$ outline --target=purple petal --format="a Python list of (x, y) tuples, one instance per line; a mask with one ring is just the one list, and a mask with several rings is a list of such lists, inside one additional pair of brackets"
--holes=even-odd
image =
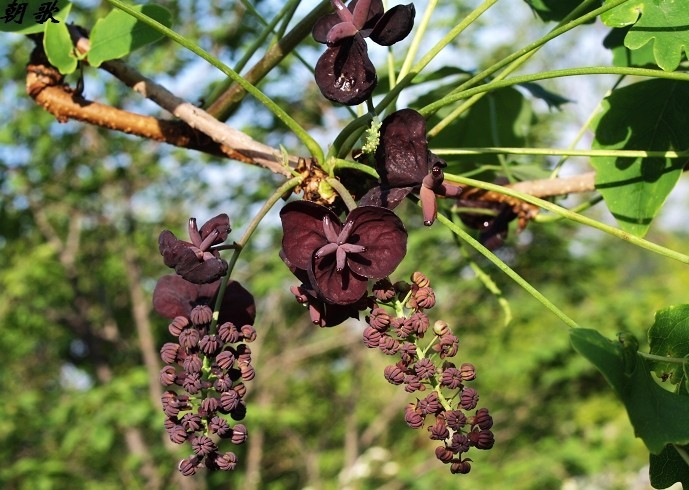
[(212, 244), (220, 244), (227, 240), (228, 235), (231, 230), (228, 214), (222, 213), (208, 221), (201, 227), (200, 232), (201, 237), (204, 241), (215, 229), (219, 234)]
[[(237, 281), (230, 280), (227, 285), (221, 305), (219, 314), (218, 325), (229, 321), (239, 327), (245, 325), (251, 325), (255, 322), (256, 310), (253, 295), (247, 290)], [(214, 305), (214, 302), (210, 303), (211, 309)]]
[(355, 4), (352, 12), (353, 16), (353, 25), (359, 30), (363, 29), (366, 23), (369, 19), (369, 14), (371, 7), (371, 0), (358, 0)]
[(308, 271), (310, 282), (315, 288), (319, 296), (331, 303), (335, 304), (344, 305), (356, 303), (366, 294), (368, 282), (366, 278), (358, 275), (352, 272), (349, 267), (345, 267), (339, 274), (336, 270), (336, 258), (334, 253), (323, 257), (313, 259), (312, 267), (309, 267)]
[(398, 5), (387, 11), (375, 25), (370, 35), (371, 39), (378, 44), (384, 46), (390, 46), (404, 39), (411, 31), (413, 27), (415, 14), (415, 9), (413, 4), (407, 5)]
[(337, 234), (342, 227), (336, 215), (326, 207), (307, 201), (295, 201), (284, 206), (280, 212), (283, 228), (282, 249), (286, 258), (294, 267), (305, 270), (310, 267), (312, 254), (329, 242), (324, 232), (323, 218), (327, 215), (334, 226)]
[(342, 21), (336, 13), (332, 13), (323, 16), (316, 21), (312, 30), (312, 34), (315, 41), (324, 44), (327, 42), (327, 36), (330, 31), (334, 26)]
[(188, 317), (193, 307), (199, 302), (200, 298), (204, 298), (210, 300), (217, 292), (219, 285), (219, 281), (212, 284), (204, 285), (193, 284), (185, 280), (180, 276), (172, 274), (161, 277), (156, 284), (153, 294), (153, 306), (155, 311), (163, 317), (172, 319), (178, 316), (183, 316)]
[(347, 263), (349, 268), (357, 274), (365, 277), (379, 279), (387, 276), (392, 273), (406, 255), (407, 233), (401, 220), (391, 211), (384, 208), (366, 206), (355, 208), (346, 219), (354, 222), (348, 243), (365, 247), (365, 251), (358, 254), (353, 253), (347, 254)]
[(332, 27), (332, 28), (327, 35), (326, 41), (328, 45), (333, 45), (338, 43), (347, 38), (353, 37), (359, 30), (350, 22), (341, 22)]
[(366, 44), (361, 35), (357, 33), (354, 37), (345, 39), (340, 43), (334, 46), (329, 46), (317, 62), (315, 69), (315, 76), (316, 82), (323, 95), (329, 100), (347, 105), (358, 105), (370, 97), (377, 84), (377, 78), (375, 68), (368, 57)]
[(424, 177), (428, 174), (430, 169), (428, 145), (426, 137), (426, 130), (425, 119), (417, 112), (411, 109), (404, 109), (388, 115), (383, 122), (380, 133), (380, 143), (376, 152), (376, 163), (383, 187), (404, 187), (420, 185)]
[(383, 207), (389, 209), (395, 209), (406, 196), (412, 192), (413, 187), (407, 187), (385, 188), (379, 186), (371, 189), (359, 200), (359, 206), (372, 206)]
[(422, 207), (424, 224), (426, 226), (431, 226), (436, 219), (437, 211), (437, 204), (435, 192), (426, 186), (422, 186), (420, 192), (420, 198)]

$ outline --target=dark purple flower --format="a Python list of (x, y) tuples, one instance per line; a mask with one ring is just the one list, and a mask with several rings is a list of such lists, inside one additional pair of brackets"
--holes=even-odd
[[(177, 317), (184, 317), (189, 318), (194, 307), (200, 305), (214, 306), (216, 297), (221, 281), (208, 284), (193, 284), (176, 275), (167, 275), (159, 278), (153, 293), (153, 304), (155, 311), (163, 317), (173, 319)], [(218, 323), (230, 322), (241, 325), (254, 323), (255, 315), (255, 306), (253, 296), (238, 282), (229, 280), (222, 301)]]
[(330, 100), (348, 105), (356, 105), (368, 99), (377, 85), (377, 79), (375, 68), (368, 57), (367, 48), (364, 38), (369, 37), (379, 45), (389, 46), (405, 38), (412, 29), (415, 12), (413, 4), (397, 6), (384, 13), (383, 0), (353, 0), (346, 8), (341, 0), (330, 0), (336, 12), (322, 17), (314, 24), (313, 35), (315, 41), (328, 44), (326, 51), (319, 59), (315, 68), (316, 82), (324, 96)]
[(438, 157), (429, 150), (426, 135), (425, 119), (417, 112), (411, 109), (403, 109), (386, 116), (380, 130), (380, 142), (375, 155), (377, 168), (380, 178), (380, 186), (372, 189), (360, 200), (360, 206), (382, 206), (392, 210), (412, 191), (419, 190), (423, 212), (424, 224), (429, 226), (434, 222), (437, 212), (436, 195), (448, 197), (458, 197), (463, 189), (444, 183), (444, 175), (442, 169), (446, 166), (446, 162)]
[(372, 206), (358, 207), (350, 212), (343, 225), (335, 214), (326, 207), (306, 201), (298, 201), (287, 204), (281, 211), (283, 230), (282, 250), (287, 261), (298, 269), (306, 270), (310, 282), (319, 297), (330, 303), (342, 305), (355, 304), (367, 293), (368, 279), (381, 279), (393, 272), (406, 253), (407, 233), (400, 219), (392, 212), (386, 209)]
[(212, 283), (227, 273), (228, 264), (220, 258), (218, 252), (211, 249), (212, 245), (218, 245), (225, 241), (231, 229), (229, 218), (226, 214), (220, 214), (207, 222), (198, 230), (195, 218), (190, 218), (188, 227), (191, 243), (177, 239), (171, 231), (165, 230), (159, 235), (159, 250), (167, 266), (175, 269), (178, 274), (188, 281), (199, 284)]

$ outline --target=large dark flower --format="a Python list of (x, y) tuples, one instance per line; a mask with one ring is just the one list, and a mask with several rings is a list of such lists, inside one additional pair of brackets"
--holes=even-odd
[(380, 279), (392, 273), (406, 253), (407, 233), (400, 219), (392, 212), (384, 208), (371, 206), (359, 207), (350, 212), (343, 225), (335, 214), (326, 207), (306, 201), (298, 201), (287, 204), (281, 211), (283, 230), (282, 252), (290, 265), (306, 271), (310, 283), (319, 297), (330, 303), (344, 305), (357, 303), (366, 294), (368, 278)]
[(341, 0), (331, 0), (336, 13), (325, 15), (315, 23), (313, 31), (314, 38), (317, 42), (326, 43), (328, 47), (317, 63), (315, 69), (316, 82), (324, 96), (330, 100), (348, 105), (356, 105), (366, 100), (372, 93), (377, 83), (376, 71), (368, 56), (366, 44), (364, 38), (369, 37), (379, 45), (389, 46), (405, 38), (412, 29), (415, 12), (413, 4), (397, 6), (384, 13), (383, 0), (353, 0), (346, 9)]
[(165, 230), (159, 235), (159, 250), (164, 259), (164, 263), (169, 267), (174, 268), (177, 273), (188, 281), (199, 284), (210, 283), (215, 281), (226, 274), (228, 265), (211, 247), (223, 243), (231, 230), (229, 218), (226, 214), (220, 214), (207, 222), (198, 230), (195, 218), (190, 218), (188, 227), (191, 243), (177, 239), (171, 231)]
[(446, 162), (438, 157), (429, 150), (426, 135), (425, 119), (417, 112), (411, 109), (402, 109), (385, 118), (380, 130), (380, 143), (375, 153), (376, 165), (380, 178), (380, 186), (372, 189), (358, 203), (362, 206), (374, 205), (393, 209), (412, 191), (419, 190), (423, 210), (424, 222), (428, 227), (434, 222), (437, 211), (436, 196), (457, 197), (462, 192), (461, 188), (445, 183), (442, 169), (446, 166)]
[(290, 287), (290, 291), (294, 294), (296, 300), (307, 307), (312, 323), (321, 327), (332, 327), (340, 324), (349, 318), (359, 319), (359, 310), (363, 310), (367, 307), (367, 303), (365, 294), (358, 302), (352, 304), (342, 305), (329, 303), (320, 298), (317, 292), (310, 282), (307, 271), (296, 267), (286, 258), (282, 249), (279, 254), (281, 258), (290, 270), (302, 283), (298, 286), (294, 286)]
[[(153, 295), (153, 304), (155, 311), (163, 317), (173, 319), (179, 316), (189, 318), (194, 307), (202, 305), (206, 305), (213, 309), (221, 281), (205, 284), (195, 284), (187, 281), (177, 275), (172, 274), (161, 277), (156, 284)], [(239, 327), (254, 323), (256, 313), (254, 299), (252, 295), (238, 282), (230, 280), (227, 284), (220, 309), (218, 323), (231, 322)]]

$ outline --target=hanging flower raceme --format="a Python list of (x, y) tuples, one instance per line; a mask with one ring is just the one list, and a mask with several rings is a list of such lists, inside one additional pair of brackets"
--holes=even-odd
[(405, 38), (412, 29), (415, 12), (413, 4), (397, 6), (384, 13), (383, 0), (352, 0), (347, 9), (341, 0), (331, 0), (336, 12), (324, 16), (314, 25), (313, 36), (316, 41), (328, 45), (326, 51), (317, 62), (315, 69), (316, 82), (324, 96), (332, 101), (348, 105), (357, 105), (370, 97), (377, 84), (376, 71), (368, 56), (367, 47), (364, 38), (369, 37), (379, 45), (389, 46)]
[(305, 271), (309, 284), (319, 299), (334, 305), (351, 305), (360, 301), (367, 293), (368, 279), (381, 279), (392, 273), (406, 254), (407, 233), (401, 221), (393, 212), (383, 208), (371, 206), (359, 207), (351, 211), (342, 225), (336, 214), (326, 207), (306, 201), (298, 201), (287, 204), (280, 212), (283, 228), (282, 252), (289, 266)]
[(188, 226), (190, 242), (179, 240), (170, 230), (164, 230), (159, 237), (159, 250), (164, 259), (164, 263), (169, 267), (174, 268), (177, 273), (188, 281), (199, 284), (210, 283), (215, 281), (226, 274), (228, 265), (212, 247), (222, 244), (226, 240), (231, 229), (228, 214), (221, 214), (206, 222), (199, 231), (195, 218), (190, 218)]
[(360, 206), (381, 206), (391, 209), (395, 208), (410, 192), (418, 190), (421, 200), (425, 225), (430, 226), (435, 220), (437, 212), (436, 195), (448, 197), (457, 197), (463, 192), (461, 188), (444, 182), (444, 174), (442, 170), (447, 164), (429, 150), (426, 135), (425, 119), (417, 112), (411, 109), (404, 109), (391, 114), (384, 120), (380, 130), (380, 142), (375, 155), (376, 165), (380, 178), (380, 186), (372, 188), (360, 201)]

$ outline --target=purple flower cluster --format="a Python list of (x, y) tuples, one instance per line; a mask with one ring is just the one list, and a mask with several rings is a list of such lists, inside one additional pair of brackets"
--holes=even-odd
[[(374, 285), (374, 295), (377, 301), (367, 318), (368, 325), (363, 334), (364, 344), (370, 348), (376, 348), (385, 354), (399, 358), (395, 364), (388, 365), (383, 372), (388, 383), (401, 386), (409, 393), (419, 393), (429, 390), (428, 394), (407, 405), (404, 416), (406, 424), (415, 430), (426, 426), (431, 440), (441, 441), (441, 445), (436, 448), (436, 456), (442, 463), (449, 464), (451, 473), (469, 473), (472, 460), (464, 455), (472, 448), (486, 450), (493, 447), (492, 418), (486, 408), (477, 408), (479, 399), (477, 391), (467, 385), (476, 378), (475, 367), (469, 363), (457, 364), (449, 360), (457, 354), (459, 341), (444, 321), (437, 321), (430, 328), (430, 320), (424, 311), (435, 306), (435, 296), (428, 280), (422, 273), (416, 272), (411, 277), (412, 283), (400, 282), (393, 284), (386, 280)], [(396, 306), (405, 306), (408, 315), (392, 317), (384, 306)], [(428, 333), (432, 333), (432, 337), (423, 347), (420, 342)]]
[(413, 27), (415, 12), (413, 4), (396, 6), (385, 13), (382, 0), (353, 0), (346, 8), (341, 0), (330, 0), (336, 12), (324, 16), (316, 22), (313, 31), (313, 37), (317, 42), (327, 44), (327, 49), (317, 62), (315, 69), (315, 79), (323, 95), (330, 100), (347, 105), (357, 105), (369, 98), (377, 85), (377, 77), (375, 68), (368, 57), (367, 46), (364, 38), (369, 38), (376, 43), (383, 46), (390, 46), (403, 39), (408, 35)]
[(394, 271), (406, 254), (407, 233), (401, 221), (392, 211), (379, 207), (370, 206), (358, 207), (351, 211), (342, 223), (336, 214), (328, 208), (308, 201), (295, 201), (284, 206), (280, 213), (283, 227), (283, 236), (281, 256), (290, 269), (301, 281), (301, 285), (291, 288), (298, 301), (308, 305), (313, 323), (323, 327), (337, 325), (349, 317), (358, 317), (358, 311), (367, 307), (368, 279), (382, 279)]
[[(169, 232), (163, 232), (159, 241), (167, 265), (175, 268), (180, 275), (166, 275), (159, 280), (153, 294), (154, 309), (162, 316), (171, 319), (168, 329), (176, 341), (165, 343), (159, 352), (165, 365), (160, 373), (160, 381), (167, 389), (161, 398), (162, 408), (166, 417), (164, 425), (172, 442), (179, 444), (190, 442), (192, 454), (179, 463), (179, 470), (186, 476), (193, 475), (201, 466), (213, 470), (233, 470), (237, 463), (237, 457), (232, 451), (220, 452), (219, 441), (227, 440), (234, 444), (243, 444), (247, 438), (247, 428), (242, 424), (231, 425), (228, 418), (238, 422), (246, 416), (246, 406), (243, 399), (246, 393), (245, 382), (252, 380), (256, 374), (251, 363), (251, 349), (246, 345), (256, 339), (256, 331), (252, 325), (255, 318), (254, 297), (236, 281), (227, 281), (224, 289), (218, 277), (220, 262), (224, 263), (209, 246), (225, 240), (229, 231), (229, 220), (226, 215), (220, 215), (204, 225), (199, 232), (192, 231), (192, 243), (180, 242)], [(213, 309), (222, 291), (218, 321), (213, 320)], [(190, 222), (190, 230), (197, 229), (193, 218)]]

